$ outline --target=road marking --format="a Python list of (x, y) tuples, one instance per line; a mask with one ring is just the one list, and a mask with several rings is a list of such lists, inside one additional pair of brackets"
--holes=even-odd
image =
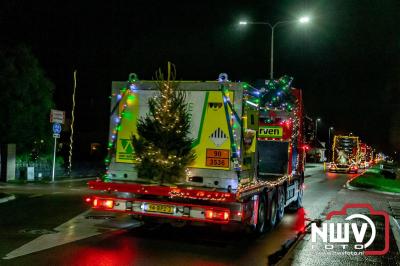
[(16, 199), (15, 195), (11, 195), (7, 197), (0, 198), (0, 203), (4, 203), (9, 201), (14, 200)]
[(111, 231), (131, 227), (136, 227), (141, 224), (127, 216), (118, 217), (115, 219), (106, 220), (102, 219), (87, 219), (86, 216), (93, 211), (88, 210), (55, 228), (56, 233), (42, 235), (7, 254), (3, 259), (10, 259), (18, 257), (47, 249), (72, 242), (80, 240)]

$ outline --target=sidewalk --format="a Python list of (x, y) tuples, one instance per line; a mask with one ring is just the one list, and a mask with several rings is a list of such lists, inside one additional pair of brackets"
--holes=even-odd
[(3, 185), (15, 185), (34, 184), (50, 184), (65, 183), (78, 182), (88, 180), (93, 180), (97, 178), (96, 176), (88, 176), (88, 177), (81, 178), (83, 177), (72, 177), (64, 178), (57, 180), (56, 179), (53, 183), (51, 180), (29, 181), (25, 180), (18, 180), (7, 182), (0, 182), (0, 187)]
[(17, 182), (10, 182), (6, 183), (4, 182), (0, 182), (0, 193), (38, 193), (42, 194), (61, 193), (89, 193), (91, 192), (88, 187), (87, 184), (88, 181), (97, 179), (94, 177), (90, 177), (86, 178), (75, 178), (59, 180), (54, 182), (25, 182), (21, 183)]

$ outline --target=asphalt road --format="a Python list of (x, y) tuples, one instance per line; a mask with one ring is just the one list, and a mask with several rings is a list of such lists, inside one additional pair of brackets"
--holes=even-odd
[[(82, 197), (88, 192), (83, 182), (65, 182), (52, 185), (6, 186), (0, 184), (0, 192), (14, 193), (18, 198), (0, 205), (0, 265), (267, 265), (269, 256), (279, 250), (286, 241), (293, 238), (297, 233), (294, 228), (300, 213), (289, 213), (274, 231), (268, 233), (262, 237), (254, 239), (243, 233), (221, 231), (218, 227), (194, 227), (174, 228), (170, 226), (141, 227), (138, 222), (126, 216), (91, 212), (83, 202)], [(357, 202), (361, 200), (366, 203), (372, 203), (375, 207), (386, 211), (388, 202), (396, 200), (388, 196), (383, 197), (374, 194), (343, 189), (343, 185), (353, 175), (337, 174), (325, 174), (320, 166), (306, 169), (304, 209), (308, 219), (324, 218), (327, 212), (340, 207), (347, 202)], [(318, 265), (340, 263), (346, 265), (350, 263), (364, 265), (362, 260), (332, 256), (319, 258), (316, 252), (309, 247), (309, 241), (306, 236), (303, 240), (299, 241), (281, 262), (288, 265)], [(366, 262), (390, 265), (399, 259), (397, 248), (392, 239), (390, 253), (383, 258)]]

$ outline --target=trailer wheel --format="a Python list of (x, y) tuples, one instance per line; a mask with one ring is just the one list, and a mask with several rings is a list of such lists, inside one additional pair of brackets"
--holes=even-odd
[(268, 226), (268, 230), (271, 230), (276, 226), (277, 222), (278, 204), (278, 193), (274, 193), (274, 194), (271, 199), (271, 202), (269, 206), (269, 215)]
[(259, 196), (258, 215), (257, 223), (256, 226), (255, 230), (258, 235), (261, 234), (263, 234), (266, 230), (266, 219), (267, 221), (266, 212), (266, 200), (265, 193), (261, 193)]
[(277, 223), (278, 223), (283, 219), (285, 210), (285, 199), (286, 201), (285, 195), (285, 191), (283, 186), (280, 186), (278, 189), (278, 196), (277, 194), (278, 199), (277, 216)]

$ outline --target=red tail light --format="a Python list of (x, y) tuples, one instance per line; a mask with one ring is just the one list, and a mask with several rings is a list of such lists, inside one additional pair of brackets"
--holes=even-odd
[(229, 213), (228, 212), (224, 212), (224, 216), (223, 217), (224, 219), (222, 220), (228, 220), (229, 218)]
[(114, 201), (112, 200), (105, 200), (103, 204), (104, 207), (109, 208), (110, 208), (110, 209), (114, 207)]
[(110, 199), (103, 199), (95, 198), (92, 202), (92, 206), (95, 208), (105, 208), (112, 209), (114, 206), (114, 201)]
[(213, 219), (213, 215), (214, 215), (212, 210), (206, 210), (205, 214), (205, 218), (208, 219)]
[(210, 210), (206, 210), (205, 213), (205, 218), (208, 219), (215, 220), (228, 221), (230, 215), (228, 211), (222, 211)]

